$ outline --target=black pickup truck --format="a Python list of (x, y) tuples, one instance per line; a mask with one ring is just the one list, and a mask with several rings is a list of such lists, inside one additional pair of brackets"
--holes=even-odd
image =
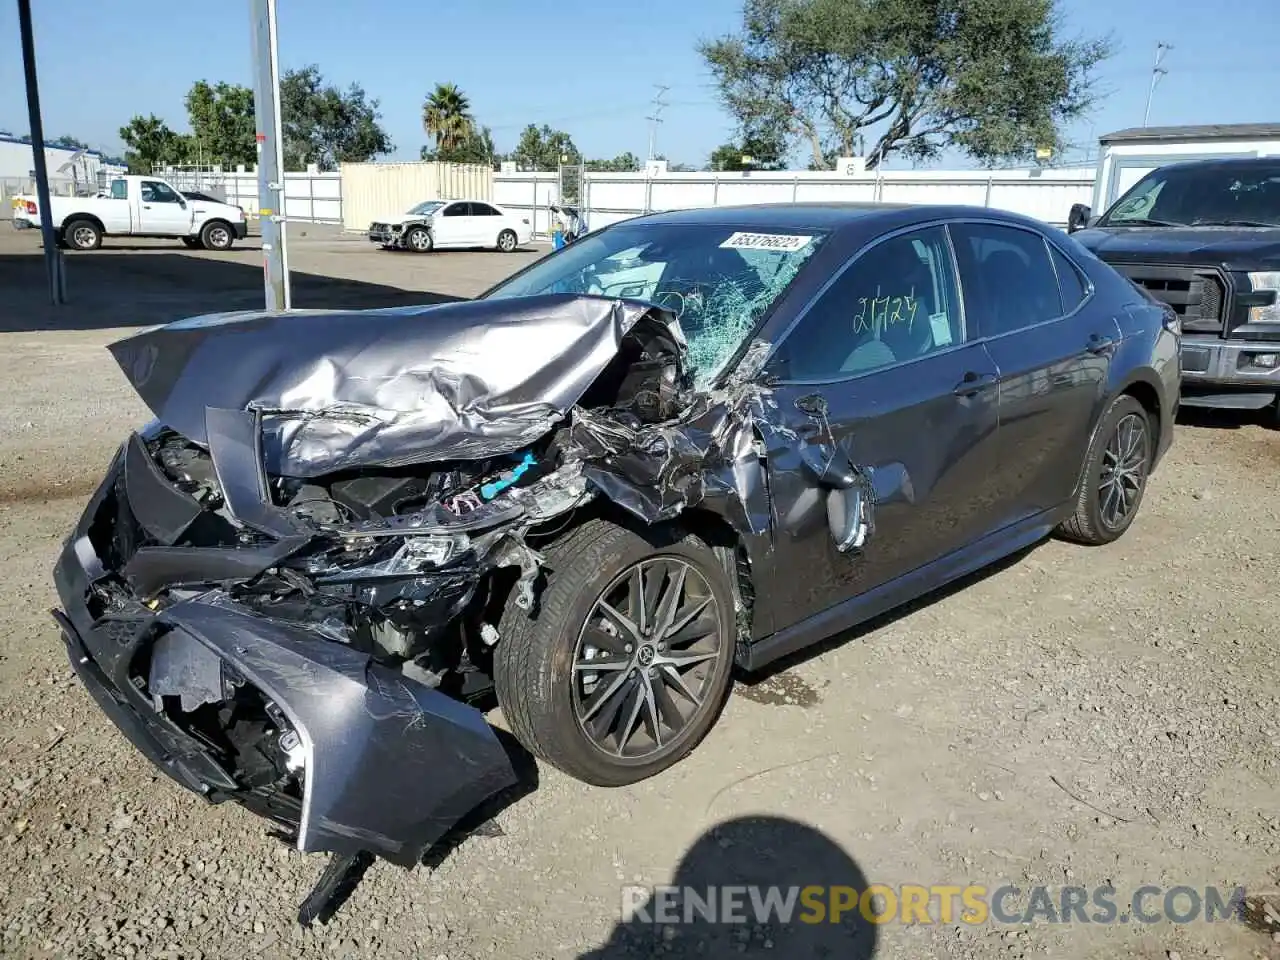
[(1155, 297), (1171, 305), (1182, 321), (1182, 404), (1257, 410), (1271, 405), (1280, 423), (1280, 246), (1280, 157), (1190, 161), (1157, 168), (1138, 182), (1098, 218), (1084, 205), (1073, 206), (1068, 229), (1080, 243)]

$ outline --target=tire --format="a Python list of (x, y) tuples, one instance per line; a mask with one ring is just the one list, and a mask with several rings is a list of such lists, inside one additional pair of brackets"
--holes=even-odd
[(230, 250), (234, 243), (234, 234), (230, 226), (221, 220), (214, 220), (205, 224), (200, 233), (199, 242), (206, 250), (223, 251)]
[[(1088, 451), (1076, 492), (1074, 515), (1060, 526), (1059, 533), (1067, 539), (1086, 545), (1103, 545), (1114, 541), (1124, 534), (1136, 516), (1145, 492), (1155, 446), (1149, 415), (1136, 399), (1126, 394), (1116, 398), (1103, 416)], [(1125, 490), (1127, 507), (1118, 518), (1113, 511), (1120, 490)], [(1108, 479), (1116, 474), (1111, 468), (1118, 456), (1125, 469), (1112, 485)], [(1131, 444), (1135, 444), (1132, 455), (1125, 455)]]
[[(693, 750), (714, 725), (730, 689), (736, 632), (733, 596), (729, 578), (711, 550), (701, 540), (671, 527), (655, 527), (640, 534), (603, 520), (590, 520), (545, 551), (547, 577), (532, 615), (509, 602), (500, 621), (494, 666), (496, 696), (514, 736), (533, 754), (579, 780), (598, 786), (619, 786), (640, 781), (669, 768)], [(643, 561), (650, 588), (683, 582), (688, 602), (678, 602), (674, 626), (681, 626), (680, 611), (695, 611), (695, 619), (675, 637), (712, 628), (715, 634), (690, 642), (686, 637), (666, 645), (658, 633), (625, 650), (628, 635), (623, 628), (601, 629), (597, 601), (617, 590), (627, 591), (627, 576)], [(593, 651), (603, 667), (610, 661), (628, 666), (615, 671), (575, 671), (575, 659), (585, 663)], [(702, 660), (682, 674), (667, 656)], [(695, 697), (684, 696), (668, 677), (671, 670)], [(672, 709), (683, 714), (680, 727), (663, 722)], [(635, 722), (626, 738), (619, 733), (627, 719)], [(588, 638), (605, 642), (615, 651), (589, 643)], [(588, 736), (587, 727), (595, 727), (599, 739)]]
[(86, 251), (99, 249), (102, 243), (103, 233), (101, 228), (91, 220), (83, 219), (76, 219), (64, 225), (62, 232), (67, 244), (71, 249)]
[(197, 238), (187, 237), (183, 237), (182, 241), (185, 246), (191, 249), (198, 249), (202, 247), (201, 241)]
[(434, 245), (432, 235), (428, 229), (417, 225), (406, 232), (403, 242), (404, 247), (416, 253), (426, 253), (431, 251)]
[(498, 235), (497, 242), (497, 249), (505, 253), (510, 253), (515, 251), (518, 245), (518, 238), (513, 230), (504, 230)]

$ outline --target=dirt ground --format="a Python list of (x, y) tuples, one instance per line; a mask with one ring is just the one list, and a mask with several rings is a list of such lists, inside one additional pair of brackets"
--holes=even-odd
[[(74, 679), (48, 610), (56, 601), (49, 573), (57, 550), (118, 442), (146, 416), (103, 347), (131, 326), (261, 303), (261, 256), (252, 243), (228, 255), (199, 254), (153, 242), (67, 256), (73, 306), (45, 308), (37, 236), (0, 229), (0, 585), (0, 955), (16, 957), (228, 957), (563, 958), (637, 955), (883, 958), (1280, 958), (1280, 937), (1263, 910), (1280, 904), (1280, 691), (1276, 669), (1280, 632), (1274, 596), (1280, 562), (1280, 435), (1257, 416), (1226, 415), (1185, 421), (1129, 535), (1102, 550), (1050, 541), (956, 588), (738, 684), (719, 725), (695, 753), (669, 774), (617, 791), (588, 787), (542, 767), (534, 790), (498, 815), (499, 830), (465, 838), (427, 870), (375, 864), (329, 924), (301, 930), (293, 913), (324, 865), (269, 838), (262, 822), (234, 806), (210, 807), (157, 774), (109, 724)], [(624, 884), (705, 884), (1038, 886), (1116, 887), (1117, 922), (935, 923), (650, 926), (619, 921)], [(393, 254), (314, 228), (291, 245), (298, 306), (368, 306), (474, 294), (536, 254)], [(1131, 893), (1145, 886), (1247, 888), (1249, 922), (1142, 923), (1126, 909)]]

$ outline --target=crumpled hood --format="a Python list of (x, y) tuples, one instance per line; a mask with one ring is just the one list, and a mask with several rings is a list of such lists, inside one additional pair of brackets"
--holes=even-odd
[(1201, 227), (1197, 228), (1096, 228), (1076, 232), (1072, 237), (1105, 261), (1137, 261), (1187, 263), (1192, 265), (1221, 264), (1239, 269), (1275, 269), (1280, 263), (1280, 229)]
[(385, 224), (389, 226), (394, 225), (401, 225), (409, 221), (422, 222), (428, 221), (432, 218), (432, 214), (414, 214), (403, 212), (373, 218), (373, 223)]
[(261, 410), (263, 458), (268, 473), (311, 478), (340, 470), (497, 456), (517, 451), (545, 435), (583, 395), (620, 350), (628, 333), (640, 323), (681, 357), (686, 347), (675, 316), (648, 303), (590, 296), (546, 295), (364, 311), (239, 312), (196, 317), (155, 328), (112, 344), (109, 348), (130, 382), (158, 420), (200, 445), (207, 445), (206, 409)]

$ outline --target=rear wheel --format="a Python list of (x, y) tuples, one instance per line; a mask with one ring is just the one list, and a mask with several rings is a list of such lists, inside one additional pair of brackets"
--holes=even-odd
[(433, 241), (430, 231), (424, 227), (419, 226), (411, 228), (405, 235), (404, 243), (407, 248), (418, 253), (430, 252), (433, 247)]
[(221, 251), (228, 250), (233, 246), (234, 236), (230, 227), (221, 221), (212, 221), (205, 225), (200, 234), (200, 244), (207, 249)]
[(591, 520), (545, 551), (548, 573), (535, 617), (509, 604), (502, 619), (495, 659), (495, 685), (503, 713), (519, 741), (537, 756), (586, 783), (617, 787), (655, 775), (687, 756), (713, 726), (728, 693), (736, 633), (732, 591), (726, 573), (709, 547), (697, 538), (669, 528), (647, 529), (643, 535), (602, 520)]
[(67, 243), (72, 249), (81, 250), (95, 250), (101, 246), (103, 233), (100, 227), (92, 221), (81, 219), (72, 221), (64, 227), (63, 235)]
[(514, 251), (518, 244), (518, 239), (514, 231), (508, 229), (501, 232), (497, 239), (497, 246), (499, 250), (505, 253), (509, 253)]
[(1128, 528), (1136, 516), (1145, 490), (1154, 451), (1154, 440), (1149, 415), (1136, 398), (1122, 394), (1109, 407), (1098, 428), (1087, 455), (1078, 489), (1075, 514), (1059, 528), (1066, 538), (1088, 545), (1102, 545), (1118, 539)]

